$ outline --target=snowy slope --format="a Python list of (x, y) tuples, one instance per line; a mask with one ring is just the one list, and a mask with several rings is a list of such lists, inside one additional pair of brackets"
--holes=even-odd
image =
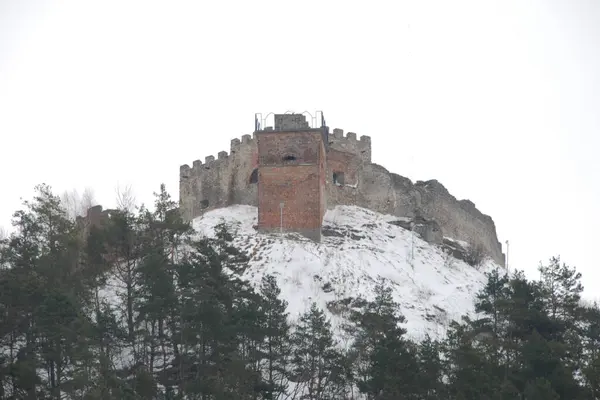
[(373, 288), (379, 278), (385, 279), (394, 289), (395, 300), (401, 305), (401, 311), (407, 319), (408, 335), (418, 340), (428, 334), (433, 337), (443, 337), (450, 321), (472, 313), (473, 298), (486, 281), (484, 273), (498, 267), (489, 260), (477, 269), (447, 255), (439, 247), (429, 244), (407, 230), (390, 223), (398, 218), (351, 206), (339, 206), (325, 214), (324, 229), (326, 234), (320, 245), (296, 235), (269, 235), (257, 233), (254, 227), (257, 222), (257, 208), (249, 206), (234, 206), (211, 211), (193, 221), (193, 225), (200, 235), (213, 236), (215, 225), (225, 221), (236, 238), (236, 243), (251, 255), (250, 266), (244, 277), (257, 286), (265, 274), (272, 274), (277, 278), (284, 299), (289, 303), (288, 310), (294, 319), (314, 302), (327, 312), (335, 328), (344, 318), (340, 313), (328, 311), (327, 303), (361, 295), (369, 299), (373, 297)]

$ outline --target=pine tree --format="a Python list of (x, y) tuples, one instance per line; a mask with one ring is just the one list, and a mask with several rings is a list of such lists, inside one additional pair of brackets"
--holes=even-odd
[(146, 367), (144, 379), (155, 379), (169, 390), (174, 383), (169, 374), (171, 361), (177, 351), (179, 323), (179, 301), (177, 293), (177, 270), (179, 266), (178, 248), (185, 243), (191, 233), (191, 227), (182, 220), (176, 209), (176, 204), (166, 191), (165, 186), (161, 185), (159, 193), (155, 193), (154, 212), (141, 208), (139, 217), (141, 229), (140, 233), (141, 252), (137, 271), (139, 275), (139, 285), (134, 293), (137, 299), (136, 311), (138, 315), (136, 322), (143, 343), (141, 359)]
[(479, 321), (482, 327), (488, 327), (487, 332), (492, 334), (496, 338), (500, 337), (503, 333), (506, 326), (505, 312), (509, 303), (509, 299), (510, 293), (508, 284), (510, 279), (507, 274), (501, 275), (498, 268), (486, 275), (488, 279), (485, 286), (476, 296), (475, 307), (475, 311), (485, 316)]
[[(136, 314), (134, 305), (136, 292), (140, 283), (139, 268), (139, 262), (142, 257), (142, 239), (140, 218), (128, 211), (118, 210), (112, 215), (110, 224), (104, 228), (102, 234), (104, 258), (110, 265), (114, 282), (123, 289), (117, 292), (123, 306), (122, 313), (125, 320), (129, 342), (132, 350), (135, 354), (134, 338)], [(95, 242), (90, 240), (91, 244)]]
[(581, 332), (582, 358), (583, 363), (582, 372), (586, 382), (586, 387), (591, 398), (600, 398), (600, 309), (599, 304), (595, 303), (588, 306), (582, 307), (582, 327)]
[(239, 275), (248, 259), (231, 242), (233, 238), (222, 225), (216, 228), (215, 237), (202, 239), (190, 244), (191, 250), (180, 265), (178, 272), (178, 290), (180, 294), (181, 350), (173, 363), (179, 380), (180, 392), (206, 399), (217, 398), (254, 399), (264, 385), (257, 366), (260, 360), (259, 345), (265, 340), (261, 325), (264, 316), (260, 311), (263, 300)]
[(528, 382), (525, 388), (524, 400), (560, 400), (561, 396), (552, 388), (551, 382), (544, 378), (536, 378), (534, 381)]
[(471, 322), (471, 337), (477, 341), (477, 346), (488, 355), (488, 366), (496, 387), (501, 387), (508, 378), (509, 366), (511, 357), (509, 353), (507, 344), (511, 339), (509, 317), (511, 306), (511, 295), (510, 278), (506, 273), (500, 274), (500, 270), (496, 269), (487, 274), (488, 279), (486, 284), (476, 296), (475, 305), (475, 310), (478, 314), (479, 318)]
[(444, 375), (444, 365), (440, 357), (443, 350), (442, 343), (431, 339), (428, 335), (418, 346), (418, 358), (419, 364), (418, 368), (419, 374), (419, 386), (423, 389), (422, 398), (428, 400), (433, 400), (446, 397), (446, 388), (443, 381)]
[(551, 318), (564, 322), (568, 328), (573, 324), (575, 320), (579, 315), (581, 295), (583, 291), (583, 287), (581, 283), (581, 274), (571, 267), (560, 261), (560, 257), (552, 257), (549, 261), (548, 265), (540, 265), (538, 269), (541, 275), (541, 283), (546, 307)]
[(582, 367), (583, 355), (583, 349), (580, 338), (580, 323), (582, 316), (582, 308), (580, 304), (583, 287), (581, 283), (581, 274), (576, 269), (561, 262), (559, 257), (552, 257), (547, 265), (540, 265), (539, 269), (541, 277), (540, 282), (540, 287), (546, 311), (551, 319), (558, 327), (554, 340), (566, 343), (565, 360), (568, 360), (573, 373), (579, 373)]
[(499, 388), (499, 381), (496, 367), (491, 360), (494, 356), (494, 352), (490, 352), (491, 348), (486, 346), (481, 346), (477, 337), (477, 332), (473, 327), (473, 321), (464, 316), (462, 323), (452, 322), (448, 333), (448, 337), (445, 346), (445, 355), (447, 367), (445, 372), (448, 378), (448, 391), (451, 398), (468, 400), (483, 399), (493, 399)]
[(345, 388), (342, 372), (339, 367), (342, 356), (334, 341), (330, 323), (323, 312), (314, 302), (308, 311), (301, 315), (292, 335), (292, 341), (293, 347), (291, 364), (292, 368), (292, 380), (296, 385), (296, 395), (301, 396), (293, 398), (316, 400), (325, 400), (343, 398), (341, 395)]
[[(10, 338), (11, 362), (19, 372), (19, 376), (13, 379), (13, 395), (17, 396), (18, 386), (23, 389), (22, 398), (36, 398), (38, 390), (53, 398), (59, 399), (64, 391), (72, 390), (74, 386), (74, 376), (77, 372), (77, 360), (86, 357), (87, 348), (85, 339), (90, 320), (85, 313), (91, 303), (92, 288), (87, 283), (96, 281), (91, 275), (95, 273), (81, 262), (83, 249), (74, 224), (68, 219), (59, 200), (47, 185), (38, 185), (33, 201), (24, 201), (26, 209), (14, 213), (14, 223), (16, 231), (2, 250), (2, 263), (10, 265), (10, 270), (5, 276), (2, 302), (21, 316), (13, 315), (6, 333)], [(38, 368), (44, 368), (47, 372), (44, 380), (34, 372)], [(18, 341), (24, 344), (17, 346)]]
[(399, 396), (409, 399), (414, 398), (427, 391), (427, 387), (419, 386), (419, 368), (416, 347), (404, 338), (406, 331), (401, 325), (406, 319), (397, 311), (399, 306), (393, 299), (391, 288), (387, 287), (384, 282), (380, 280), (375, 287), (375, 299), (371, 301), (364, 301), (359, 302), (360, 309), (351, 314), (350, 320), (355, 324), (356, 335), (352, 362), (357, 366), (354, 375), (358, 378), (358, 389), (372, 398), (383, 399), (393, 399)]
[(93, 344), (97, 349), (93, 364), (98, 372), (93, 386), (86, 396), (92, 399), (115, 400), (125, 398), (127, 383), (119, 377), (119, 372), (123, 366), (121, 356), (127, 337), (127, 331), (120, 325), (116, 314), (111, 305), (104, 301), (95, 309), (95, 321), (91, 336), (93, 340)]
[[(236, 244), (235, 234), (224, 223), (217, 226), (212, 236), (192, 240), (192, 227), (184, 222), (162, 184), (152, 211), (145, 208), (114, 211), (107, 224), (84, 231), (66, 214), (63, 205), (47, 185), (39, 185), (32, 201), (24, 202), (24, 209), (14, 213), (15, 232), (0, 240), (0, 398), (13, 399), (117, 400), (150, 399), (178, 400), (349, 399), (357, 397), (356, 388), (368, 399), (567, 399), (572, 400), (600, 398), (600, 312), (597, 304), (581, 304), (581, 274), (555, 257), (540, 269), (540, 281), (528, 281), (521, 271), (509, 276), (493, 270), (473, 303), (478, 316), (452, 323), (446, 340), (439, 342), (427, 338), (419, 343), (409, 341), (390, 288), (380, 281), (372, 301), (361, 299), (352, 303), (348, 332), (355, 339), (349, 352), (340, 350), (324, 312), (313, 305), (292, 328), (275, 277), (265, 276), (258, 293), (244, 278), (250, 259)], [(110, 287), (121, 284), (118, 298), (110, 298)]]
[(289, 372), (287, 366), (291, 352), (290, 326), (288, 322), (287, 303), (279, 298), (281, 293), (274, 276), (269, 275), (264, 277), (261, 283), (261, 293), (263, 297), (261, 307), (263, 314), (262, 328), (264, 332), (264, 340), (259, 347), (261, 358), (259, 369), (265, 376), (265, 386), (262, 391), (264, 399), (280, 399), (285, 395), (288, 382)]
[[(550, 280), (542, 275), (542, 282), (528, 281), (521, 272), (517, 272), (509, 279), (494, 272), (489, 275), (488, 283), (477, 297), (475, 307), (482, 317), (475, 320), (465, 318), (462, 324), (453, 324), (447, 344), (449, 388), (453, 396), (460, 398), (488, 398), (509, 399), (518, 396), (559, 396), (556, 398), (586, 398), (585, 392), (575, 379), (576, 371), (572, 356), (577, 350), (573, 348), (571, 338), (579, 337), (575, 342), (582, 342), (576, 330), (565, 323), (564, 316), (578, 314), (578, 284), (560, 284), (560, 279), (554, 279), (555, 287), (571, 288), (572, 292), (566, 291), (548, 290)], [(570, 271), (556, 276), (576, 277), (576, 273)]]

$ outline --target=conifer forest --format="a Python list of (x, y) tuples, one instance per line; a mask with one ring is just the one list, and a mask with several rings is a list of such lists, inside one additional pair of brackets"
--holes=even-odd
[[(111, 214), (110, 222), (86, 230), (67, 212), (61, 199), (46, 185), (38, 185), (32, 199), (24, 201), (22, 209), (13, 214), (13, 230), (0, 239), (0, 399), (139, 400), (145, 399), (252, 400), (266, 399), (313, 400), (355, 399), (384, 400), (560, 400), (600, 400), (600, 309), (597, 304), (582, 301), (581, 274), (555, 256), (539, 266), (539, 280), (527, 279), (522, 271), (495, 270), (474, 300), (475, 315), (451, 323), (443, 339), (410, 340), (402, 324), (405, 320), (384, 281), (378, 284), (374, 299), (362, 299), (359, 293), (345, 311), (344, 333), (353, 339), (342, 346), (325, 312), (314, 305), (292, 323), (275, 277), (267, 275), (258, 289), (242, 279), (250, 256), (233, 244), (232, 234), (224, 224), (218, 226), (213, 237), (200, 237), (178, 216), (176, 203), (161, 184), (152, 207), (122, 207)], [(107, 299), (106, 289), (117, 282), (121, 288), (116, 299)]]

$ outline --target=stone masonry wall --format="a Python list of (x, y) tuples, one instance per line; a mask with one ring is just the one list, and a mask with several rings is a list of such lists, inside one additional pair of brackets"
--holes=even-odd
[(371, 138), (368, 136), (361, 136), (358, 141), (356, 133), (350, 132), (349, 131), (345, 137), (342, 129), (334, 129), (332, 134), (329, 135), (329, 140), (328, 144), (330, 149), (348, 153), (357, 155), (362, 162), (371, 163)]
[(217, 157), (211, 156), (206, 157), (204, 163), (199, 160), (194, 161), (191, 169), (188, 164), (180, 166), (180, 205), (184, 219), (190, 220), (211, 209), (223, 207), (234, 204), (258, 205), (258, 198), (257, 183), (251, 181), (253, 171), (258, 167), (258, 160), (257, 141), (250, 135), (245, 135), (240, 139), (235, 139), (231, 141), (230, 153), (220, 152)]
[(301, 114), (276, 114), (274, 117), (274, 129), (277, 131), (290, 131), (302, 129), (311, 129), (306, 119), (305, 115)]
[[(326, 191), (318, 195), (319, 203), (331, 208), (337, 205), (354, 205), (400, 217), (414, 218), (418, 216), (436, 222), (444, 237), (467, 241), (473, 246), (480, 247), (499, 264), (504, 265), (504, 255), (497, 237), (495, 225), (492, 218), (480, 212), (470, 200), (458, 200), (448, 192), (444, 186), (435, 180), (414, 183), (409, 179), (390, 172), (382, 166), (371, 163), (371, 139), (366, 135), (357, 140), (357, 135), (351, 132), (345, 134), (341, 129), (335, 129), (328, 136), (325, 166), (320, 167), (326, 170), (325, 177), (318, 178), (325, 181)], [(256, 139), (247, 134), (241, 139), (233, 139), (230, 154), (221, 151), (218, 157), (207, 157), (205, 163), (195, 161), (192, 168), (185, 164), (180, 170), (180, 204), (185, 219), (190, 220), (208, 209), (236, 204), (258, 205), (258, 189), (256, 183), (251, 183), (251, 175), (258, 165), (258, 151)], [(314, 162), (320, 149), (300, 138), (284, 152), (295, 156), (297, 161)], [(285, 178), (272, 178), (295, 184), (296, 190), (313, 190), (296, 181), (300, 175), (314, 173), (298, 170)], [(265, 161), (278, 161), (285, 155), (268, 151), (263, 154)], [(305, 214), (283, 215), (287, 218), (307, 218)], [(334, 183), (333, 174), (342, 172), (342, 180)], [(317, 206), (297, 204), (299, 208)], [(315, 224), (307, 221), (307, 229)], [(287, 134), (281, 131), (272, 134)], [(318, 174), (319, 167), (313, 172)]]

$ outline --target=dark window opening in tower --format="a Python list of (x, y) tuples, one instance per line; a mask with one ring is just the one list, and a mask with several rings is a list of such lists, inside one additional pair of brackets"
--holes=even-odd
[(253, 170), (250, 176), (249, 181), (250, 184), (254, 184), (258, 183), (258, 170), (257, 168)]
[(286, 155), (283, 159), (284, 162), (291, 161), (296, 161), (296, 157), (292, 155)]
[(336, 185), (344, 185), (344, 173), (342, 172), (334, 172), (333, 175), (333, 183)]

